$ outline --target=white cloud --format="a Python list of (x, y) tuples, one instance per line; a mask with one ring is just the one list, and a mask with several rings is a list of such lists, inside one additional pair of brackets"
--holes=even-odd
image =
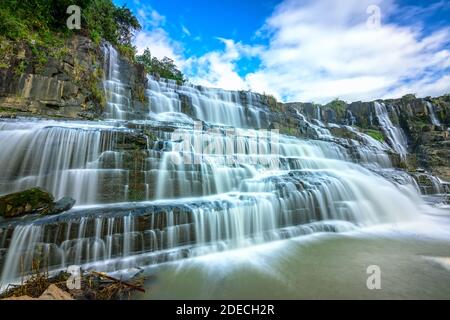
[[(347, 100), (367, 100), (390, 96), (403, 92), (416, 92), (425, 95), (433, 93), (439, 94), (450, 89), (450, 83), (446, 85), (441, 81), (434, 86), (432, 82), (414, 81), (414, 79), (422, 79), (429, 73), (437, 73), (449, 66), (450, 52), (445, 49), (450, 39), (450, 29), (442, 29), (424, 38), (419, 30), (413, 26), (408, 27), (385, 23), (390, 14), (396, 13), (396, 7), (392, 1), (356, 0), (346, 1), (345, 5), (339, 2), (330, 0), (301, 2), (288, 0), (280, 5), (268, 20), (261, 32), (269, 33), (270, 44), (261, 56), (263, 67), (254, 73), (247, 75), (245, 80), (252, 88), (274, 93), (288, 100), (326, 102), (337, 97)], [(367, 16), (366, 9), (371, 4), (379, 5), (382, 13), (381, 27), (375, 30), (368, 29), (366, 25)], [(409, 86), (402, 84), (408, 79)]]
[(162, 26), (165, 24), (166, 20), (165, 16), (162, 15), (151, 7), (152, 6), (146, 5), (138, 5), (137, 10), (137, 17), (141, 25), (146, 26), (150, 26), (154, 28)]
[(185, 60), (182, 56), (182, 50), (181, 45), (174, 41), (170, 39), (167, 33), (162, 29), (158, 28), (150, 31), (142, 31), (138, 32), (135, 38), (135, 43), (137, 50), (138, 54), (142, 54), (147, 47), (150, 48), (151, 54), (156, 57), (160, 59), (164, 57), (168, 57), (174, 60), (180, 67), (183, 66)]
[(141, 24), (144, 28), (136, 34), (134, 41), (138, 54), (142, 54), (147, 47), (150, 49), (152, 55), (160, 59), (167, 57), (173, 59), (178, 66), (183, 67), (185, 60), (182, 55), (183, 49), (181, 44), (171, 39), (168, 33), (164, 29), (166, 17), (162, 15), (151, 7), (146, 5), (140, 5), (137, 10), (137, 16)]
[[(345, 4), (334, 0), (286, 0), (277, 7), (261, 29), (256, 32), (258, 37), (267, 39), (268, 43), (265, 47), (256, 45), (249, 45), (230, 39), (218, 38), (224, 45), (224, 49), (211, 51), (201, 56), (184, 58), (182, 43), (172, 40), (164, 29), (165, 18), (150, 8), (138, 15), (148, 17), (151, 29), (140, 32), (136, 38), (136, 44), (140, 53), (148, 46), (153, 54), (159, 58), (166, 56), (174, 59), (193, 83), (227, 89), (250, 89), (254, 91), (270, 93), (284, 100), (326, 102), (337, 97), (349, 101), (398, 97), (407, 93), (415, 93), (420, 96), (437, 95), (450, 91), (450, 77), (441, 73), (450, 67), (450, 25), (425, 36), (420, 21), (411, 19), (409, 26), (390, 23), (392, 16), (404, 15), (413, 17), (421, 11), (416, 7), (407, 9), (398, 6), (395, 0), (347, 0)], [(257, 57), (261, 60), (261, 67), (243, 77), (239, 75), (238, 64), (242, 58)], [(377, 29), (369, 29), (365, 23), (369, 17), (366, 10), (369, 5), (378, 5), (381, 9), (381, 26)], [(189, 36), (191, 32), (183, 25), (180, 31)]]
[(261, 54), (261, 47), (255, 46), (248, 46), (230, 39), (216, 38), (225, 45), (224, 51), (211, 51), (200, 57), (192, 57), (188, 59), (185, 65), (185, 70), (190, 76), (190, 80), (195, 83), (205, 86), (214, 87), (218, 87), (229, 90), (247, 89), (249, 85), (238, 75), (236, 62), (245, 57), (253, 57)]

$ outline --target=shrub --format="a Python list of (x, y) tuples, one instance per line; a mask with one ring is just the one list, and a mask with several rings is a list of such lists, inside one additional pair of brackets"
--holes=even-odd
[(186, 80), (182, 72), (177, 67), (172, 59), (165, 57), (161, 60), (157, 58), (151, 56), (150, 48), (146, 48), (143, 54), (136, 56), (136, 61), (144, 66), (147, 73), (159, 76), (160, 77), (168, 79), (176, 80), (178, 84), (183, 84)]

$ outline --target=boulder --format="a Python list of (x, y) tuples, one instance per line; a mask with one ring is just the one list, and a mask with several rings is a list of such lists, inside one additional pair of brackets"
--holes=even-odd
[(38, 213), (44, 215), (54, 215), (71, 209), (74, 205), (76, 201), (69, 197), (64, 197), (54, 203), (54, 198), (52, 194), (40, 188), (37, 187), (0, 197), (0, 217), (11, 218), (19, 217), (24, 215)]
[(47, 289), (38, 299), (41, 300), (74, 300), (73, 298), (68, 292), (64, 291), (58, 287), (54, 284), (51, 284)]
[(15, 296), (10, 297), (2, 299), (3, 300), (74, 300), (74, 298), (67, 292), (61, 289), (54, 284), (51, 284), (38, 298), (34, 298), (27, 295), (15, 297)]
[(54, 199), (52, 195), (48, 192), (38, 187), (10, 194), (0, 197), (0, 216), (7, 218), (19, 217), (27, 214), (36, 213), (42, 212), (52, 208)]
[(52, 215), (64, 212), (69, 210), (73, 207), (76, 202), (77, 201), (69, 197), (64, 197), (54, 203), (52, 207), (48, 211), (44, 211), (43, 214), (50, 215)]

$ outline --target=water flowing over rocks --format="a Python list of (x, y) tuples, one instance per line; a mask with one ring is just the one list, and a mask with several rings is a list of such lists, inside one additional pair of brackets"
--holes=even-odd
[[(43, 74), (24, 74), (14, 80), (18, 85), (8, 85), (2, 79), (0, 106), (3, 113), (15, 116), (0, 119), (0, 195), (38, 186), (47, 190), (60, 200), (54, 207), (67, 210), (76, 199), (76, 206), (59, 215), (0, 220), (0, 283), (5, 284), (19, 280), (21, 267), (30, 272), (33, 260), (46, 260), (51, 271), (56, 272), (74, 264), (106, 271), (145, 266), (228, 249), (241, 247), (318, 232), (338, 232), (374, 224), (414, 219), (426, 205), (419, 194), (444, 194), (448, 192), (449, 166), (449, 140), (447, 127), (450, 119), (450, 101), (448, 97), (418, 99), (409, 96), (396, 100), (331, 104), (320, 106), (310, 103), (279, 103), (269, 96), (243, 91), (225, 91), (144, 76), (141, 69), (125, 59), (110, 45), (104, 43), (99, 48), (83, 41), (76, 50), (88, 66), (103, 70), (97, 84), (105, 101), (102, 106), (84, 89), (71, 90), (72, 76), (48, 71)], [(73, 102), (73, 112), (64, 111)], [(90, 59), (82, 54), (87, 52), (93, 54)], [(48, 106), (44, 101), (57, 101)]]

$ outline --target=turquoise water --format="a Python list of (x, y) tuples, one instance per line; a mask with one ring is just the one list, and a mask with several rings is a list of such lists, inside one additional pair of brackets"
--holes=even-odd
[[(320, 234), (276, 242), (251, 248), (225, 252), (158, 266), (147, 271), (154, 277), (146, 282), (147, 293), (133, 296), (137, 299), (446, 299), (450, 298), (450, 210), (438, 216), (425, 216), (413, 223), (381, 226), (343, 234)], [(366, 283), (368, 276), (367, 267), (371, 265), (379, 265), (381, 272), (381, 290), (368, 290)]]

